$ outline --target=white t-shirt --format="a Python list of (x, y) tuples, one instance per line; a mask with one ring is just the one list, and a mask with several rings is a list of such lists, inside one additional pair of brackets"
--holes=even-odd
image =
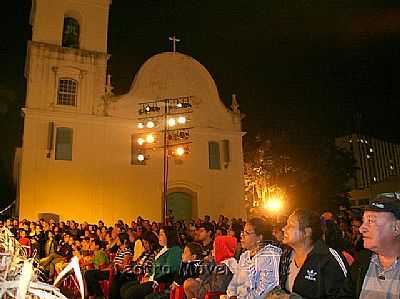
[(297, 267), (296, 262), (295, 264), (293, 253), (292, 254), (289, 270), (289, 273), (286, 284), (286, 289), (290, 292), (292, 292), (294, 282), (301, 268), (302, 267)]

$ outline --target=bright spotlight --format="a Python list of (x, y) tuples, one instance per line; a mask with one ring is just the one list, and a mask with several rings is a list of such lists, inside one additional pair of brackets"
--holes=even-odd
[(138, 154), (137, 156), (137, 160), (141, 162), (145, 160), (145, 156), (142, 154)]
[(282, 200), (278, 197), (272, 197), (268, 199), (264, 205), (264, 208), (270, 211), (271, 212), (278, 212), (282, 209), (283, 205), (283, 204)]
[(139, 129), (143, 129), (144, 128), (144, 124), (141, 122), (139, 122), (137, 126)]
[(146, 142), (149, 143), (153, 143), (155, 140), (154, 136), (152, 134), (148, 134), (146, 137)]
[(145, 141), (141, 136), (140, 139), (139, 137), (137, 141), (139, 145), (143, 145)]
[(176, 106), (178, 108), (186, 108), (184, 109), (192, 108), (192, 105), (188, 102), (180, 102), (182, 103), (177, 103)]
[(185, 124), (186, 122), (186, 117), (182, 116), (181, 115), (178, 119), (178, 123), (181, 124)]
[(168, 126), (170, 127), (174, 127), (176, 124), (176, 120), (174, 118), (170, 118), (169, 120), (168, 118)]
[(185, 151), (186, 150), (182, 147), (178, 147), (175, 152), (176, 154), (176, 155), (180, 156), (184, 155)]
[(153, 121), (149, 121), (146, 123), (146, 127), (150, 129), (150, 128), (154, 128), (155, 127), (155, 123)]

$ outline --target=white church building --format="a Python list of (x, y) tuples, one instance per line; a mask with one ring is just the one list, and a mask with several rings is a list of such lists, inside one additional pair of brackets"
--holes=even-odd
[[(244, 190), (241, 115), (234, 96), (231, 109), (225, 107), (219, 96), (215, 82), (205, 67), (191, 57), (174, 51), (158, 54), (145, 61), (136, 75), (127, 94), (114, 96), (107, 70), (107, 40), (108, 18), (111, 0), (32, 0), (31, 22), (32, 28), (32, 39), (28, 44), (25, 74), (27, 81), (27, 92), (25, 106), (23, 110), (24, 126), (19, 173), (17, 207), (20, 219), (36, 219), (50, 214), (62, 220), (73, 219), (79, 221), (97, 222), (101, 218), (109, 225), (118, 219), (129, 221), (139, 216), (156, 221), (162, 220), (165, 212), (164, 202), (176, 219), (188, 219), (209, 215), (214, 218), (221, 214), (231, 217), (244, 217)], [(166, 147), (171, 134), (184, 132), (183, 151), (178, 153), (177, 145)], [(176, 108), (172, 114), (163, 115), (165, 101), (171, 101)], [(185, 117), (185, 122), (179, 120), (173, 129), (169, 119), (176, 114)], [(167, 153), (168, 185), (164, 186), (165, 161), (163, 152)], [(143, 121), (155, 120), (150, 129)], [(160, 110), (147, 112), (155, 107)], [(170, 144), (179, 144), (173, 139)], [(147, 140), (150, 133), (153, 140)]]

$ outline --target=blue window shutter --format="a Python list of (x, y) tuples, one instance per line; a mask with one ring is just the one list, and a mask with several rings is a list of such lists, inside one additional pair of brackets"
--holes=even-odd
[(221, 169), (220, 162), (220, 152), (219, 143), (214, 141), (210, 141), (209, 144), (209, 169)]
[(226, 139), (224, 140), (222, 140), (223, 151), (224, 163), (225, 166), (231, 162), (230, 145), (230, 141)]
[(55, 155), (55, 159), (58, 160), (67, 160), (71, 161), (72, 159), (72, 147), (73, 133), (73, 129), (71, 128), (67, 128), (59, 127), (56, 131), (56, 140)]

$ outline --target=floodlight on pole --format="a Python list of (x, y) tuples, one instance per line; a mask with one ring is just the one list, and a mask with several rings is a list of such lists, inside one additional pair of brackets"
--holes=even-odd
[[(184, 97), (169, 98), (161, 99), (139, 104), (138, 114), (141, 116), (137, 117), (139, 121), (138, 126), (139, 129), (146, 129), (146, 134), (137, 140), (140, 146), (145, 146), (139, 150), (147, 151), (150, 147), (146, 147), (145, 143), (150, 144), (156, 142), (162, 148), (164, 153), (163, 158), (163, 192), (162, 196), (163, 206), (163, 214), (165, 223), (167, 222), (168, 210), (167, 200), (168, 190), (169, 162), (170, 157), (180, 158), (189, 152), (187, 145), (191, 143), (189, 139), (189, 131), (191, 128), (186, 128), (187, 120), (186, 115), (192, 113), (192, 96), (182, 96)], [(143, 166), (147, 157), (145, 153), (137, 152), (137, 159)], [(153, 147), (154, 150), (159, 147)]]

